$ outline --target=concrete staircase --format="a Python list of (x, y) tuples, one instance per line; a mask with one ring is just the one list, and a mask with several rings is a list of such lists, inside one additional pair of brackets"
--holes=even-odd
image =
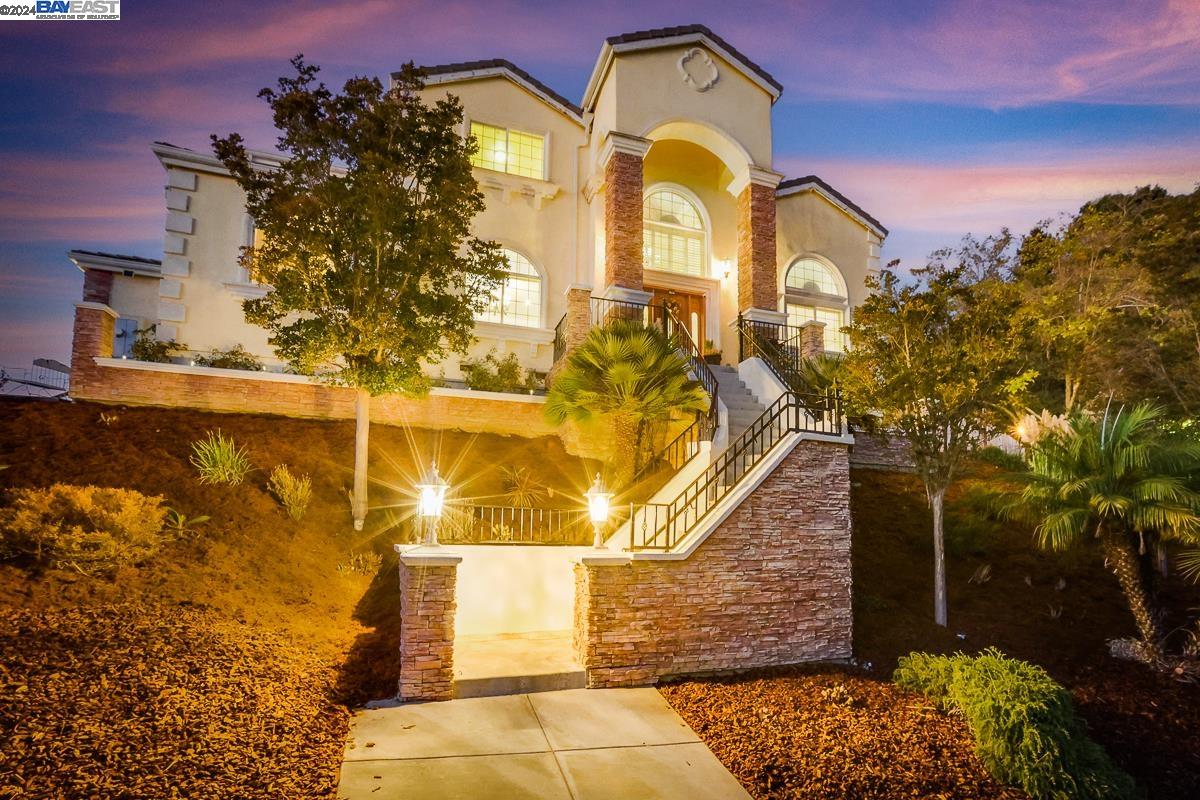
[(719, 388), (719, 397), (728, 410), (729, 430), (728, 441), (733, 442), (763, 413), (764, 408), (753, 396), (738, 376), (736, 367), (728, 366), (711, 366), (712, 371), (717, 379)]

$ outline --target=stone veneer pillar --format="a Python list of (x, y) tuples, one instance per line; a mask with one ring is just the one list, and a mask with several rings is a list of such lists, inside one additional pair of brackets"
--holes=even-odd
[(95, 269), (84, 269), (83, 302), (95, 303), (109, 305), (111, 298), (111, 291), (114, 280), (114, 273)]
[(400, 700), (449, 700), (453, 695), (453, 658), (456, 603), (455, 595), (457, 566), (462, 560), (461, 556), (431, 554), (427, 549), (419, 554), (410, 552), (401, 554), (399, 570), (401, 603), (400, 675), (398, 694)]
[[(765, 319), (778, 313), (776, 229), (776, 188), (782, 176), (750, 165), (746, 170), (734, 179), (729, 188), (737, 198), (737, 236), (738, 304), (739, 312), (752, 318)], [(755, 311), (767, 313), (755, 315)]]
[(86, 301), (76, 304), (74, 321), (71, 360), (71, 372), (69, 386), (69, 396), (79, 398), (89, 398), (93, 396), (99, 382), (98, 370), (94, 358), (112, 358), (115, 324), (118, 314), (105, 303)]
[(651, 144), (650, 140), (611, 131), (606, 137), (600, 153), (599, 164), (604, 176), (605, 276), (605, 295), (614, 287), (640, 292), (643, 288), (643, 159)]
[(825, 323), (810, 319), (801, 325), (800, 345), (801, 355), (807, 359), (814, 359), (824, 354), (826, 350), (825, 345)]
[(567, 306), (562, 330), (563, 342), (562, 356), (555, 362), (549, 373), (548, 378), (551, 382), (561, 369), (570, 353), (585, 341), (591, 328), (591, 287), (574, 285), (566, 290)]

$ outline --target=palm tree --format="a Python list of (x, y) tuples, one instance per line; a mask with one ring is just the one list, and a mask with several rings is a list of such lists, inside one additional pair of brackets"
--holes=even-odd
[(1135, 620), (1143, 645), (1161, 654), (1163, 631), (1142, 573), (1139, 554), (1144, 553), (1146, 535), (1195, 543), (1200, 527), (1200, 495), (1188, 485), (1200, 470), (1200, 443), (1168, 433), (1161, 425), (1161, 410), (1147, 403), (1096, 419), (1082, 415), (1072, 417), (1068, 428), (1047, 434), (1031, 446), (1028, 472), (1015, 476), (1023, 485), (1020, 491), (1009, 496), (1003, 508), (1007, 515), (1036, 524), (1035, 534), (1040, 547), (1061, 551), (1092, 539), (1100, 545), (1108, 567), (1114, 571)]
[(672, 340), (657, 328), (647, 327), (638, 322), (618, 320), (590, 332), (588, 338), (571, 353), (565, 366), (549, 390), (545, 410), (547, 418), (558, 425), (567, 421), (586, 422), (601, 417), (611, 421), (616, 439), (632, 443), (632, 458), (620, 459), (618, 479), (628, 479), (641, 465), (648, 434), (676, 417), (707, 410), (709, 398), (701, 384), (689, 377), (689, 366)]

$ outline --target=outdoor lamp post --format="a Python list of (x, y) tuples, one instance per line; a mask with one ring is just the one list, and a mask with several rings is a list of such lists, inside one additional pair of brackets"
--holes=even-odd
[(590, 519), (594, 530), (594, 548), (603, 550), (604, 544), (601, 531), (608, 518), (612, 494), (608, 491), (602, 480), (600, 473), (597, 473), (593, 484), (586, 494)]
[(422, 483), (417, 485), (419, 495), (417, 512), (418, 516), (426, 526), (425, 545), (437, 546), (437, 526), (443, 510), (444, 500), (448, 485), (437, 472), (436, 462), (432, 462), (429, 470)]

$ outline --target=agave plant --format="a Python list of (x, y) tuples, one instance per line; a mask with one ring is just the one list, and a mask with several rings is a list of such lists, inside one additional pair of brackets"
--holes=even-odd
[(707, 410), (709, 399), (701, 384), (689, 377), (689, 367), (671, 338), (660, 330), (630, 321), (615, 321), (602, 328), (594, 328), (584, 342), (572, 352), (567, 363), (550, 388), (545, 408), (546, 417), (558, 425), (570, 420), (584, 423), (600, 416), (611, 421), (616, 439), (630, 445), (619, 450), (631, 454), (618, 465), (618, 480), (626, 479), (642, 466), (646, 442), (652, 432), (675, 418)]
[(1046, 549), (1063, 550), (1093, 541), (1101, 547), (1108, 567), (1114, 572), (1135, 620), (1143, 645), (1161, 653), (1164, 634), (1142, 575), (1140, 560), (1148, 535), (1189, 543), (1200, 543), (1200, 496), (1190, 485), (1200, 470), (1200, 444), (1164, 430), (1160, 410), (1147, 403), (1096, 418), (1074, 415), (1066, 427), (1043, 436), (1029, 448), (1029, 471), (1012, 476), (1021, 488), (1009, 496), (1001, 508), (1008, 516), (1034, 523), (1038, 544)]

